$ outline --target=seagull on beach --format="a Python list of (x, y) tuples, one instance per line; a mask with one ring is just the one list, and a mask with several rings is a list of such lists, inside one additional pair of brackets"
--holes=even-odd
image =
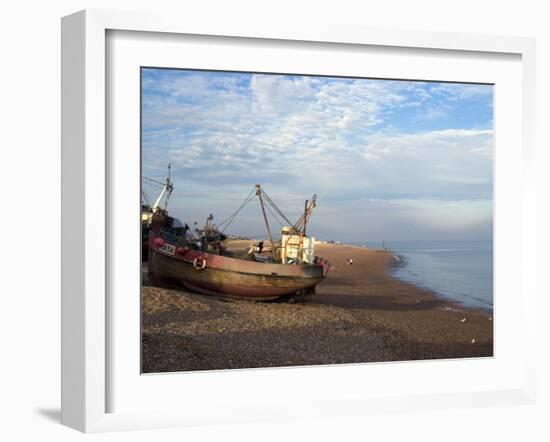
[(462, 323), (465, 323), (466, 322), (466, 318), (464, 318), (460, 319), (461, 324)]
[(476, 339), (474, 338), (472, 338), (471, 342), (473, 345), (476, 341)]

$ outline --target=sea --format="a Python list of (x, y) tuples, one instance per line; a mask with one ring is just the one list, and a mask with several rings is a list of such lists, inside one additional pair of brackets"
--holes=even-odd
[(379, 248), (383, 246), (393, 252), (396, 257), (392, 271), (394, 277), (434, 291), (440, 296), (459, 303), (464, 306), (485, 310), (493, 310), (493, 241), (392, 241), (382, 243), (374, 242), (364, 243), (368, 248)]

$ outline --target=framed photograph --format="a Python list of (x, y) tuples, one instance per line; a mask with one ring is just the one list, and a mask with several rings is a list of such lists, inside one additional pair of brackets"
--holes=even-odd
[(531, 39), (317, 26), (296, 28), (280, 25), (214, 22), (103, 11), (83, 11), (62, 19), (63, 188), (62, 277), (62, 422), (85, 432), (292, 418), (366, 414), (370, 412), (530, 403), (536, 387), (533, 364), (536, 294), (530, 256), (535, 248), (534, 181), (531, 174), (534, 138), (534, 43)]

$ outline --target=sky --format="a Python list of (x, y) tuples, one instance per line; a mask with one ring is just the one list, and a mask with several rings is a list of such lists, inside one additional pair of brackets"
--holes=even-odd
[[(215, 222), (221, 222), (237, 210), (256, 184), (260, 185), (291, 221), (297, 220), (303, 211), (305, 200), (316, 194), (319, 202), (309, 222), (308, 233), (320, 239), (354, 242), (419, 240), (490, 240), (492, 236), (493, 212), (493, 86), (489, 85), (330, 77), (142, 68), (142, 175), (161, 181), (167, 176), (167, 165), (171, 162), (174, 191), (168, 207), (170, 214), (190, 224), (196, 221), (202, 226), (211, 212)], [(225, 233), (262, 237), (266, 233), (259, 202), (255, 198), (239, 213)], [(142, 180), (143, 188), (152, 201), (159, 189)], [(272, 231), (280, 231), (280, 224), (270, 216)]]

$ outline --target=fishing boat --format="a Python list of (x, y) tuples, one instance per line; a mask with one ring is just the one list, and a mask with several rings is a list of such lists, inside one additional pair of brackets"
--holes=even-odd
[[(168, 215), (167, 207), (174, 188), (171, 178), (171, 164), (168, 164), (168, 175), (164, 183), (143, 175), (143, 181), (149, 185), (160, 186), (161, 190), (154, 203), (150, 203), (150, 199), (142, 185), (141, 220), (142, 244), (142, 260), (146, 260), (148, 256), (149, 233), (153, 225), (163, 228), (170, 228), (181, 227), (178, 220)], [(162, 203), (164, 198), (164, 205)]]
[[(191, 234), (182, 236), (175, 234), (172, 229), (153, 226), (149, 236), (149, 278), (154, 285), (165, 285), (184, 288), (207, 295), (254, 300), (271, 300), (283, 297), (291, 298), (314, 293), (316, 285), (326, 278), (329, 268), (329, 262), (314, 255), (315, 238), (306, 235), (307, 222), (316, 204), (315, 196), (310, 202), (306, 201), (304, 213), (296, 223), (292, 224), (276, 206), (259, 185), (255, 185), (255, 194), (259, 198), (269, 237), (269, 247), (258, 249), (239, 255), (224, 248), (223, 230), (213, 225), (213, 216), (209, 217), (200, 237)], [(280, 242), (274, 242), (265, 209), (267, 204), (281, 216), (289, 225), (283, 228)], [(228, 218), (230, 222), (235, 218), (235, 214)], [(244, 203), (237, 212), (244, 208)], [(250, 195), (245, 204), (251, 200)]]

